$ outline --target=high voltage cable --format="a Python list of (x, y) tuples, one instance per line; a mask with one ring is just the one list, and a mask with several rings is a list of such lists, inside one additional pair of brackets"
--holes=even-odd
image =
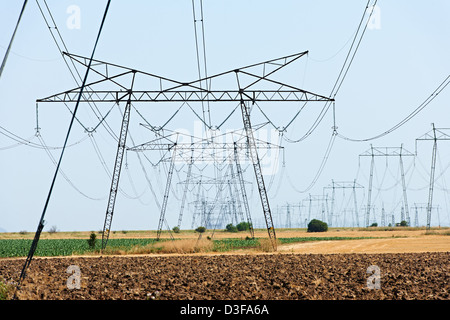
[[(61, 54), (66, 65), (76, 84), (79, 85), (79, 79), (81, 82), (82, 78), (81, 75), (75, 65), (74, 61), (71, 58), (71, 65), (73, 66), (74, 72), (72, 69), (66, 59), (64, 52), (69, 52), (68, 48), (57, 26), (46, 0), (43, 1), (50, 20), (52, 22), (52, 26), (50, 25), (38, 0), (36, 1), (42, 16), (60, 53)], [(111, 178), (111, 174), (106, 167), (106, 163), (96, 142), (92, 133), (96, 131), (99, 126), (103, 125), (108, 133), (118, 142), (118, 139), (114, 132), (106, 121), (106, 119), (114, 108), (116, 104), (115, 102), (104, 116), (101, 113), (96, 104), (88, 101), (90, 107), (99, 121), (95, 127), (89, 129), (75, 116), (76, 120), (85, 131), (91, 139), (95, 152), (107, 174)], [(130, 199), (136, 199), (142, 197), (136, 194), (136, 198), (129, 195), (119, 187), (121, 194)], [(71, 114), (74, 115), (74, 113), (64, 101), (64, 104)], [(57, 38), (55, 35), (52, 31), (52, 29), (56, 30)], [(130, 183), (134, 185), (132, 180)], [(57, 39), (59, 37), (59, 43)], [(180, 110), (177, 110), (176, 114)]]
[(109, 8), (111, 0), (108, 0), (106, 6), (102, 20), (99, 29), (98, 34), (96, 39), (85, 75), (80, 90), (75, 108), (67, 132), (63, 148), (62, 149), (53, 178), (40, 220), (30, 249), (26, 260), (21, 272), (19, 280), (18, 279), (16, 290), (20, 287), (21, 282), (25, 278), (27, 269), (30, 264), (37, 246), (40, 236), (44, 226), (44, 220), (46, 211), (48, 207), (56, 179), (57, 178), (62, 161), (65, 149), (70, 136), (71, 131), (80, 102), (83, 90), (86, 83), (94, 56), (100, 37), (106, 18)]
[[(357, 30), (354, 37), (344, 62), (336, 80), (330, 93), (329, 97), (334, 99), (336, 96), (342, 85), (342, 84), (346, 77), (354, 59), (358, 50), (370, 20), (378, 0), (375, 0), (374, 4), (370, 6), (370, 2), (373, 0), (368, 0), (364, 12), (358, 25)], [(322, 121), (327, 113), (331, 105), (331, 101), (327, 101), (317, 117), (314, 122), (308, 130), (301, 138), (293, 140), (286, 137), (285, 136), (285, 140), (290, 143), (296, 143), (300, 142), (304, 140), (312, 134)], [(369, 7), (372, 7), (372, 8), (362, 31), (360, 35), (361, 28), (365, 19)], [(334, 131), (336, 128), (335, 118), (334, 121)], [(356, 43), (355, 51), (352, 49)], [(299, 116), (297, 114), (295, 117)]]
[[(10, 131), (2, 126), (0, 126), (0, 134), (1, 134), (8, 138), (17, 142), (17, 145), (5, 147), (4, 147), (0, 149), (5, 149), (14, 147), (20, 145), (24, 145), (39, 149), (45, 149), (56, 150), (61, 149), (64, 147), (48, 146), (44, 147), (40, 144), (31, 141), (31, 139), (35, 138), (37, 136), (35, 135), (32, 137), (26, 139), (19, 136)], [(86, 136), (77, 141), (65, 147), (68, 148), (76, 145), (82, 142), (88, 138), (88, 136)]]
[(22, 7), (19, 17), (17, 22), (12, 36), (7, 49), (1, 65), (0, 68), (0, 79), (5, 67), (12, 45), (13, 42), (19, 25), (24, 12), (27, 4), (28, 0), (25, 0)]
[(288, 175), (287, 177), (289, 182), (291, 186), (295, 191), (299, 193), (303, 193), (307, 192), (315, 185), (324, 169), (330, 154), (335, 141), (336, 136), (336, 132), (334, 131), (333, 131), (323, 158), (318, 170), (315, 176), (310, 184), (306, 189), (302, 190), (297, 189), (293, 184)]
[(450, 83), (450, 74), (445, 79), (423, 102), (406, 117), (394, 126), (388, 130), (382, 133), (377, 135), (370, 138), (362, 139), (358, 139), (350, 138), (340, 134), (338, 134), (339, 137), (345, 140), (356, 142), (365, 142), (377, 139), (387, 135), (391, 133), (399, 128), (409, 121), (414, 117), (432, 102)]
[[(329, 96), (334, 98), (340, 89), (351, 65), (358, 50), (374, 10), (377, 0), (375, 0), (366, 23), (355, 48), (350, 60), (349, 60), (353, 47), (356, 42), (360, 30), (363, 24), (363, 22), (370, 4), (371, 0), (368, 0), (363, 14), (360, 21), (350, 48), (343, 65)], [(288, 177), (289, 182), (295, 191), (300, 193), (304, 193), (310, 190), (315, 185), (324, 169), (329, 157), (336, 138), (338, 135), (336, 124), (334, 119), (333, 132), (320, 166), (315, 176), (309, 186), (304, 190), (299, 190), (295, 188)], [(328, 100), (311, 127), (300, 139), (292, 140), (286, 137), (285, 140), (291, 143), (297, 143), (302, 141), (308, 137), (316, 129), (323, 119), (331, 106), (331, 104)], [(350, 63), (347, 65), (347, 60)], [(333, 110), (334, 108), (334, 101), (333, 103)]]
[[(374, 4), (371, 6), (372, 8), (368, 18), (361, 35), (358, 42), (355, 50), (344, 73), (344, 68), (347, 62), (358, 35), (360, 29), (367, 11), (369, 9), (369, 5), (371, 0), (369, 0), (366, 6), (365, 11), (359, 23), (357, 31), (353, 40), (349, 51), (344, 62), (344, 64), (341, 70), (330, 95), (335, 97), (340, 88), (346, 76), (355, 56), (358, 50), (364, 35), (367, 29), (368, 24), (370, 20), (378, 0), (375, 0)], [(337, 85), (342, 74), (344, 75), (340, 81), (339, 85)], [(334, 91), (336, 87), (336, 91)]]
[[(192, 4), (194, 24), (194, 30), (196, 50), (197, 60), (197, 66), (199, 77), (199, 79), (202, 79), (201, 72), (201, 60), (200, 62), (199, 44), (197, 32), (197, 24), (195, 5), (195, 0), (192, 0)], [(207, 67), (206, 56), (205, 35), (204, 30), (203, 7), (203, 2), (204, 1), (200, 0), (200, 17), (202, 37), (203, 58), (205, 77), (203, 78), (207, 78)], [(206, 127), (211, 128), (211, 118), (210, 113), (209, 100), (207, 104), (208, 120), (209, 126)], [(203, 122), (206, 122), (205, 117), (205, 112), (202, 100), (203, 118)], [(206, 88), (208, 91), (208, 80), (204, 80), (206, 81)], [(201, 80), (199, 83), (200, 88), (202, 88)]]
[[(46, 0), (43, 0), (46, 10), (52, 23), (52, 27), (50, 24), (44, 13), (43, 9), (39, 3), (39, 0), (36, 0), (36, 3), (45, 22), (56, 45), (58, 50), (63, 58), (66, 65), (76, 84), (79, 86), (79, 81), (82, 81), (82, 77), (77, 68), (73, 60), (71, 58), (71, 63), (75, 72), (72, 69), (66, 59), (64, 52), (69, 52), (68, 48), (57, 26)], [(109, 111), (105, 116), (102, 117), (102, 114), (94, 102), (92, 107), (91, 102), (87, 101), (91, 109), (100, 122), (92, 129), (90, 130), (76, 117), (77, 122), (81, 125), (86, 132), (92, 132), (101, 125), (103, 125), (108, 133), (118, 142), (118, 138), (114, 132), (106, 121), (106, 117), (109, 115)], [(56, 30), (59, 40), (62, 43), (60, 44), (52, 31), (52, 29)], [(65, 102), (66, 107), (70, 110), (70, 109)], [(95, 112), (97, 111), (99, 115)]]
[[(99, 198), (94, 198), (81, 191), (70, 179), (64, 172), (60, 169), (61, 174), (68, 183), (71, 186), (79, 193), (83, 196), (91, 200), (97, 200), (95, 201), (107, 199), (105, 198), (107, 197)], [(53, 156), (49, 150), (46, 146), (46, 144), (39, 132), (36, 135), (41, 143), (48, 156), (55, 166), (57, 165), (56, 159)]]

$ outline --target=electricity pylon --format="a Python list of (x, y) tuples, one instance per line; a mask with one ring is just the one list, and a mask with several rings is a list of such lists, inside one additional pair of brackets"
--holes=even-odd
[[(168, 159), (163, 159), (160, 161), (169, 160), (170, 162), (168, 178), (157, 233), (157, 240), (159, 240), (160, 235), (163, 224), (169, 193), (174, 163), (177, 161), (188, 163), (188, 171), (186, 181), (182, 182), (185, 186), (183, 194), (181, 208), (178, 223), (179, 228), (181, 224), (182, 215), (185, 203), (188, 184), (211, 184), (220, 185), (223, 183), (220, 178), (208, 179), (190, 179), (192, 172), (192, 164), (197, 161), (209, 162), (212, 163), (220, 160), (229, 162), (229, 167), (231, 175), (227, 180), (229, 187), (233, 184), (237, 192), (233, 200), (238, 199), (238, 191), (242, 197), (246, 217), (249, 224), (252, 237), (254, 237), (254, 233), (252, 225), (250, 212), (240, 162), (240, 158), (239, 153), (245, 153), (249, 148), (248, 142), (245, 136), (238, 136), (237, 141), (231, 142), (222, 142), (212, 141), (208, 138), (201, 139), (191, 136), (191, 142), (185, 143), (180, 143), (176, 141), (171, 141), (172, 136), (164, 136), (157, 139), (126, 149), (129, 151), (141, 152), (148, 151), (172, 151), (172, 156)], [(275, 144), (255, 139), (255, 145), (258, 150), (272, 150), (277, 149), (281, 150), (285, 148)], [(226, 141), (237, 139), (235, 133), (231, 138), (226, 135), (222, 137)], [(234, 171), (233, 164), (235, 164), (237, 172), (237, 178)], [(240, 190), (237, 189), (237, 180), (239, 180)], [(240, 205), (240, 201), (236, 204)], [(239, 213), (243, 213), (240, 209)]]
[(406, 217), (409, 222), (409, 210), (408, 206), (406, 185), (405, 178), (403, 163), (403, 156), (410, 156), (414, 157), (416, 155), (410, 152), (403, 148), (403, 146), (397, 147), (374, 147), (371, 145), (370, 149), (359, 155), (360, 157), (365, 156), (370, 156), (371, 160), (368, 195), (368, 201), (366, 209), (366, 227), (369, 227), (370, 210), (372, 209), (371, 196), (372, 190), (373, 172), (375, 164), (375, 157), (399, 157), (400, 168), (401, 172), (402, 185), (403, 189), (403, 195), (404, 207), (406, 211)]
[(356, 189), (362, 189), (365, 187), (355, 182), (357, 181), (356, 180), (352, 181), (336, 181), (332, 180), (332, 183), (324, 188), (325, 189), (332, 189), (332, 192), (330, 210), (329, 214), (330, 214), (329, 220), (330, 226), (332, 225), (332, 221), (331, 219), (334, 215), (335, 190), (338, 189), (343, 189), (341, 190), (350, 189), (352, 190), (353, 201), (354, 205), (354, 211), (353, 211), (357, 226), (359, 228), (358, 208), (357, 204)]
[(415, 140), (417, 145), (417, 141), (431, 140), (433, 143), (432, 155), (431, 166), (430, 178), (428, 199), (427, 210), (427, 224), (426, 229), (429, 230), (431, 223), (431, 216), (433, 196), (435, 177), (435, 171), (437, 151), (437, 141), (442, 140), (450, 140), (450, 128), (435, 128), (434, 122), (432, 125), (432, 129), (428, 132)]
[[(257, 146), (255, 142), (250, 114), (250, 104), (266, 102), (329, 102), (335, 100), (271, 79), (271, 75), (309, 53), (307, 51), (258, 63), (189, 82), (175, 80), (130, 68), (94, 59), (90, 65), (89, 58), (64, 52), (72, 61), (79, 64), (95, 73), (98, 79), (85, 85), (80, 101), (87, 103), (118, 103), (122, 101), (127, 101), (127, 106), (139, 102), (154, 102), (154, 106), (160, 107), (162, 103), (169, 102), (192, 103), (196, 102), (201, 103), (238, 102), (240, 106), (243, 124), (249, 149), (268, 233), (274, 250), (276, 250), (276, 239), (267, 192), (264, 182)], [(78, 98), (81, 88), (77, 87), (72, 89), (37, 100), (37, 102), (49, 102), (72, 103)], [(108, 239), (114, 210), (114, 200), (108, 206), (102, 238), (102, 247), (105, 248)], [(116, 192), (119, 180), (123, 152), (118, 151), (114, 168), (118, 169), (117, 179), (113, 179), (111, 192)], [(222, 83), (228, 78), (235, 85), (235, 89), (221, 90), (212, 89), (212, 83)], [(150, 90), (138, 89), (139, 81), (143, 78), (157, 87)], [(123, 123), (121, 129), (124, 134), (120, 141), (126, 141), (128, 123)], [(134, 86), (128, 86), (130, 76), (136, 82)], [(206, 89), (200, 85), (204, 82), (209, 83)], [(118, 149), (123, 148), (120, 142)]]

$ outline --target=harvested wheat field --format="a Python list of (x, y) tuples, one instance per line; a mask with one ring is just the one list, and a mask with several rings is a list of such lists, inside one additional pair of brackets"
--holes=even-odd
[[(335, 231), (327, 232), (327, 236), (343, 235), (348, 236), (370, 236), (375, 239), (327, 241), (318, 241), (280, 245), (275, 253), (248, 249), (224, 253), (164, 254), (150, 254), (115, 256), (96, 256), (44, 258), (35, 257), (30, 265), (25, 281), (15, 297), (24, 300), (117, 300), (146, 300), (150, 299), (169, 300), (309, 300), (394, 300), (403, 299), (426, 300), (449, 300), (450, 256), (450, 243), (448, 235), (438, 232), (427, 234), (422, 230), (404, 231)], [(0, 259), (0, 277), (6, 283), (12, 283), (18, 278), (24, 262), (24, 258), (8, 259)], [(68, 273), (69, 266), (76, 266), (79, 271), (79, 286), (75, 287), (67, 281), (76, 274)], [(281, 237), (298, 236), (302, 231), (281, 230), (277, 235)]]

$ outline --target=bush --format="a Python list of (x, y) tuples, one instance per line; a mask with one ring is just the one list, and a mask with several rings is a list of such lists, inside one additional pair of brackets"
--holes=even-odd
[(407, 221), (404, 220), (400, 222), (400, 226), (404, 226), (404, 227), (408, 226), (408, 225)]
[(177, 226), (176, 226), (172, 229), (174, 233), (180, 233), (180, 228)]
[(196, 227), (195, 231), (200, 233), (204, 233), (206, 230), (206, 228), (202, 226), (201, 226), (197, 228)]
[(90, 235), (90, 239), (87, 240), (88, 244), (91, 249), (95, 249), (97, 238), (96, 240), (96, 235), (93, 231)]
[(370, 227), (377, 227), (378, 226), (376, 222), (375, 222), (371, 224)]
[(328, 230), (328, 226), (327, 223), (324, 222), (316, 219), (314, 219), (310, 221), (307, 228), (307, 232), (325, 232)]
[(248, 222), (242, 222), (238, 224), (237, 225), (236, 227), (238, 231), (246, 231), (250, 229), (251, 228), (251, 224)]
[(226, 231), (231, 232), (238, 232), (238, 231), (237, 227), (230, 223), (231, 224), (226, 225)]

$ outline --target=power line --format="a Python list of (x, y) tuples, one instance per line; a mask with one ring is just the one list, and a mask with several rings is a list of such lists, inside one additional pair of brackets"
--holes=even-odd
[[(301, 138), (294, 140), (290, 139), (286, 137), (285, 140), (290, 143), (296, 143), (300, 142), (304, 140), (311, 135), (323, 120), (336, 96), (341, 87), (343, 82), (346, 77), (358, 50), (372, 15), (375, 7), (377, 3), (377, 0), (375, 0), (366, 23), (365, 24), (360, 36), (360, 31), (367, 13), (371, 0), (368, 0), (363, 14), (359, 23), (356, 31), (353, 40), (341, 69), (332, 89), (329, 96), (332, 100), (331, 99), (327, 101), (314, 122), (309, 129)], [(357, 44), (356, 47), (352, 55), (352, 50), (357, 40)], [(335, 117), (334, 120), (333, 129), (336, 130)], [(299, 115), (297, 113), (294, 118), (289, 124), (290, 125), (295, 118)], [(349, 60), (350, 54), (351, 56), (350, 60)], [(333, 108), (334, 110), (334, 103)]]
[[(198, 21), (195, 6), (195, 0), (192, 0), (192, 4), (194, 24), (194, 29), (195, 41), (197, 60), (197, 66), (199, 79), (208, 78), (207, 69), (206, 53), (205, 38), (204, 26), (203, 9), (203, 1), (199, 0), (200, 2), (200, 18)], [(205, 75), (202, 77), (201, 70), (201, 64), (199, 44), (197, 30), (197, 21), (201, 22), (202, 43), (203, 59), (203, 66)], [(211, 129), (211, 119), (209, 101), (207, 101), (208, 124), (210, 124), (206, 126)], [(204, 106), (202, 100), (203, 122), (206, 123)], [(208, 90), (208, 81), (209, 80), (205, 79), (206, 85), (206, 90)], [(200, 79), (199, 85), (202, 90), (202, 82)]]
[[(95, 200), (95, 201), (99, 200), (103, 200), (105, 198), (94, 198), (81, 191), (62, 170), (60, 169), (61, 174), (68, 183), (71, 186), (79, 193), (83, 196), (91, 200)], [(56, 160), (51, 153), (47, 147), (45, 142), (39, 132), (36, 135), (53, 164), (56, 166), (57, 164)]]
[[(35, 134), (33, 137), (27, 138), (23, 138), (14, 133), (2, 126), (0, 126), (0, 134), (1, 134), (10, 139), (17, 142), (17, 144), (16, 145), (4, 147), (0, 148), (1, 149), (6, 149), (15, 147), (19, 145), (24, 145), (35, 148), (40, 149), (56, 150), (64, 148), (61, 146), (49, 146), (47, 145), (44, 147), (40, 144), (33, 142), (32, 143), (32, 139), (37, 136)], [(77, 141), (65, 147), (68, 148), (76, 145), (81, 143), (89, 137), (87, 136), (86, 136)]]
[(87, 80), (90, 68), (100, 37), (106, 18), (109, 8), (111, 0), (108, 0), (94, 46), (92, 52), (89, 63), (89, 68), (86, 69), (86, 71), (75, 108), (66, 136), (65, 140), (56, 169), (44, 207), (33, 241), (26, 260), (20, 275), (16, 288), (20, 287), (21, 282), (25, 278), (27, 269), (30, 264), (37, 246), (40, 236), (44, 226), (44, 219), (45, 215), (52, 193), (59, 170), (63, 157), (64, 153), (71, 131), (80, 102), (83, 90)]
[(7, 49), (1, 65), (0, 68), (0, 79), (5, 67), (12, 45), (13, 42), (19, 25), (24, 12), (27, 4), (28, 0), (25, 0), (22, 7), (19, 17), (17, 22), (12, 36)]
[[(79, 82), (83, 80), (81, 75), (72, 59), (70, 60), (72, 67), (70, 66), (66, 56), (63, 52), (70, 52), (61, 34), (46, 0), (43, 0), (46, 11), (49, 17), (48, 20), (44, 12), (43, 7), (39, 4), (39, 0), (36, 0), (36, 3), (47, 27), (55, 43), (58, 50), (63, 58), (64, 62), (66, 65), (76, 84), (80, 86)], [(88, 128), (76, 117), (77, 122), (81, 125), (86, 132), (92, 132), (96, 130), (100, 125), (103, 125), (108, 133), (117, 141), (119, 140), (117, 136), (106, 121), (106, 119), (110, 112), (108, 112), (104, 117), (94, 102), (87, 101), (92, 111), (99, 121), (99, 122), (94, 128), (90, 129)], [(69, 111), (71, 112), (69, 107), (65, 104)], [(56, 33), (56, 36), (53, 31), (53, 29)], [(92, 107), (91, 102), (93, 105)]]
[(310, 184), (306, 189), (302, 190), (297, 189), (293, 184), (289, 177), (288, 175), (287, 177), (291, 186), (296, 192), (300, 193), (304, 193), (309, 191), (315, 184), (318, 180), (324, 169), (327, 162), (336, 138), (336, 131), (333, 131), (323, 158), (318, 170), (315, 175), (315, 176)]
[(339, 137), (343, 139), (348, 141), (359, 142), (365, 142), (377, 139), (387, 135), (398, 129), (409, 121), (414, 117), (432, 102), (450, 83), (450, 75), (448, 75), (443, 82), (441, 82), (437, 88), (415, 109), (406, 117), (394, 126), (388, 130), (382, 133), (377, 135), (370, 138), (362, 139), (349, 138), (341, 134), (338, 134)]
[[(357, 38), (358, 34), (363, 22), (371, 0), (368, 0), (364, 13), (362, 17), (358, 26), (357, 31), (353, 40), (350, 48), (340, 72), (330, 95), (330, 97), (336, 95), (340, 88), (346, 76), (351, 65), (358, 50), (372, 15), (375, 7), (377, 3), (377, 0), (375, 0), (368, 18), (358, 42), (355, 50), (344, 73), (344, 69)], [(343, 73), (343, 76), (338, 86), (339, 79)], [(337, 88), (335, 92), (334, 91), (337, 85)]]

